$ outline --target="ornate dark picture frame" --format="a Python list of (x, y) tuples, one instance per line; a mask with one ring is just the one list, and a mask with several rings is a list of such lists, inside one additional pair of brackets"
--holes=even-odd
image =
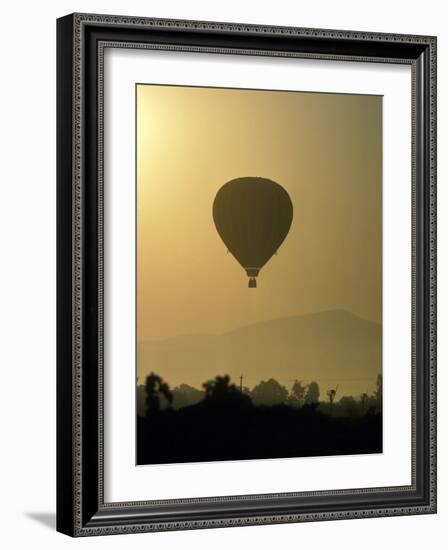
[[(81, 536), (293, 522), (434, 513), (436, 509), (436, 37), (189, 21), (166, 20), (103, 15), (73, 14), (57, 20), (57, 268), (58, 316), (57, 385), (57, 530), (72, 536)], [(106, 46), (112, 44), (116, 47), (190, 51), (407, 64), (412, 67), (412, 220), (412, 310), (412, 485), (377, 488), (154, 501), (109, 503), (104, 501), (103, 474), (103, 195), (102, 165), (103, 53)]]

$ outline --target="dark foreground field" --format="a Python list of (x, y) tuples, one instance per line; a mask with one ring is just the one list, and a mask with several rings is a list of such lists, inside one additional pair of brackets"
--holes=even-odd
[(298, 408), (285, 405), (261, 406), (245, 403), (239, 406), (203, 401), (197, 404), (178, 409), (169, 409), (152, 412), (147, 417), (137, 417), (137, 464), (148, 464), (294, 457), (376, 453), (382, 452), (382, 416), (380, 412), (368, 412), (363, 415), (339, 417), (320, 412), (318, 407), (311, 405)]

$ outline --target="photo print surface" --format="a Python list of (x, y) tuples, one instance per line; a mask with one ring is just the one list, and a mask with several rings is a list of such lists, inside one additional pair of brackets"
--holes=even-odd
[(136, 89), (136, 238), (137, 464), (153, 464), (355, 454), (382, 452), (382, 100), (381, 96), (137, 84)]

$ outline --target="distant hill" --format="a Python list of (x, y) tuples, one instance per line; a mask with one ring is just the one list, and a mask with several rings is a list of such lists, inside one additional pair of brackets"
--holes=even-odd
[(172, 387), (184, 383), (200, 388), (203, 382), (219, 374), (229, 374), (235, 383), (239, 383), (239, 376), (243, 374), (243, 384), (251, 388), (263, 379), (275, 378), (289, 389), (295, 379), (319, 382), (322, 399), (326, 398), (326, 391), (339, 384), (337, 399), (344, 395), (357, 395), (368, 390), (370, 394), (375, 388), (376, 375), (381, 371), (382, 348), (381, 343), (382, 334), (381, 325), (364, 320), (342, 309), (293, 317), (276, 319), (242, 327), (220, 335), (188, 335), (156, 342), (148, 341), (138, 344), (138, 372), (141, 383), (148, 372), (154, 371), (161, 375)]

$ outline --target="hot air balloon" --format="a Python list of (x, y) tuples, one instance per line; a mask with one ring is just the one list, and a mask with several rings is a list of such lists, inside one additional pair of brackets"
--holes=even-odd
[(277, 251), (288, 234), (293, 218), (293, 206), (288, 193), (281, 185), (269, 179), (258, 177), (240, 177), (226, 183), (219, 189), (213, 204), (213, 218), (218, 233), (229, 251), (244, 269), (249, 277), (249, 288), (257, 288), (256, 278), (261, 269)]

